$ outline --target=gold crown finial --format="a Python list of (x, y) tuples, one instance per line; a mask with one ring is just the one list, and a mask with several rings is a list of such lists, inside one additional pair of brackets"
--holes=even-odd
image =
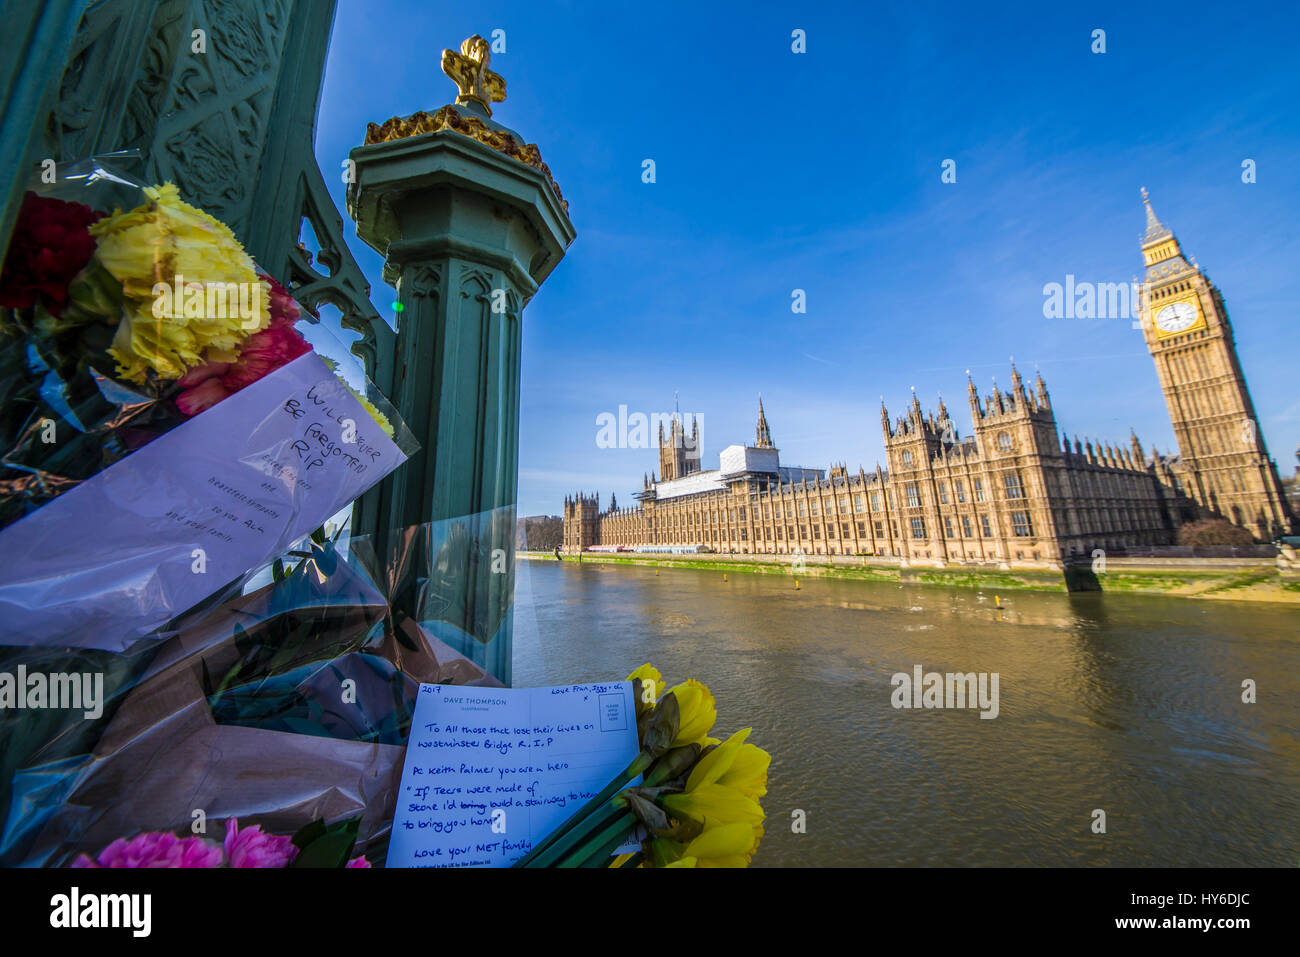
[(443, 72), (457, 84), (459, 92), (456, 101), (457, 105), (478, 104), (491, 116), (491, 102), (502, 102), (506, 97), (506, 81), (498, 74), (489, 69), (490, 47), (487, 40), (476, 34), (462, 42), (460, 53), (447, 49), (443, 51), (441, 65)]

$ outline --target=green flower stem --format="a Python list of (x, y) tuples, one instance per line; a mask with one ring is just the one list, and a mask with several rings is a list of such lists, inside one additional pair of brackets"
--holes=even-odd
[(612, 804), (597, 810), (569, 829), (529, 862), (526, 866), (534, 868), (554, 867), (577, 847), (590, 840), (593, 834), (599, 833), (610, 820), (622, 812), (625, 808)]
[(607, 842), (605, 846), (592, 854), (579, 866), (583, 868), (606, 868), (611, 867), (616, 851), (635, 833), (637, 821), (633, 820), (629, 823), (626, 829)]
[(622, 809), (613, 820), (591, 836), (574, 851), (556, 864), (559, 868), (574, 868), (583, 866), (585, 862), (594, 857), (601, 861), (600, 866), (606, 866), (611, 853), (624, 841), (635, 825), (636, 819), (631, 810)]
[(629, 765), (626, 769), (613, 779), (604, 789), (549, 835), (546, 839), (513, 865), (515, 867), (540, 866), (534, 863), (536, 858), (553, 846), (557, 841), (594, 811), (611, 799), (633, 779), (644, 772), (653, 762), (653, 758), (643, 750)]

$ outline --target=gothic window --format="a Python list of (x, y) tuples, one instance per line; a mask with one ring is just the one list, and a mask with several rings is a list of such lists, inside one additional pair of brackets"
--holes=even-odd
[(897, 522), (890, 518), (890, 529), (892, 537), (897, 538), (898, 534)]
[(911, 450), (903, 450), (901, 457), (902, 464), (909, 466), (913, 464), (913, 454)]
[(919, 507), (921, 503), (920, 499), (919, 488), (916, 483), (908, 483), (906, 487), (907, 502), (909, 507)]
[(1009, 471), (1004, 474), (1004, 481), (1006, 492), (1007, 499), (1020, 499), (1025, 498), (1020, 476), (1018, 472)]
[(966, 499), (964, 485), (962, 481), (958, 480), (954, 482), (954, 486), (956, 497), (958, 503), (965, 503)]
[(938, 488), (939, 500), (941, 504), (948, 504), (948, 494), (946, 482), (938, 482)]
[(813, 536), (816, 540), (821, 538), (821, 524), (815, 524), (812, 526), (813, 532)]
[(877, 492), (872, 492), (870, 495), (871, 511), (880, 511), (879, 496)]
[(852, 537), (850, 523), (841, 523), (841, 531), (842, 537), (847, 539)]
[(863, 498), (860, 494), (855, 496), (855, 512), (862, 512), (864, 509), (863, 502)]
[(801, 500), (798, 505), (798, 516), (802, 518), (807, 516), (807, 503)]
[(984, 538), (991, 538), (993, 535), (989, 518), (987, 514), (981, 514), (980, 516), (983, 534)]
[(982, 479), (978, 478), (973, 478), (973, 486), (976, 502), (981, 502), (985, 501), (982, 483)]
[(913, 539), (924, 539), (926, 536), (924, 518), (920, 517), (915, 517), (911, 519), (911, 530)]
[(969, 516), (963, 515), (961, 518), (963, 534), (964, 537), (969, 538), (973, 537), (972, 534), (972, 528)]
[(885, 494), (886, 508), (891, 510), (893, 507), (892, 494), (892, 490), (886, 490)]
[(805, 525), (800, 525), (799, 528), (800, 534), (800, 538), (804, 540), (808, 539), (807, 526)]
[(998, 447), (1005, 451), (1012, 449), (1012, 441), (1010, 435), (1005, 431), (999, 433), (997, 437)]
[(878, 538), (884, 537), (883, 525), (883, 521), (876, 521), (873, 523), (875, 536)]
[(858, 538), (866, 538), (865, 522), (859, 521), (857, 524)]
[(811, 505), (811, 512), (812, 516), (819, 516), (819, 503), (815, 501)]
[(955, 538), (953, 523), (951, 517), (945, 516), (944, 520), (946, 536), (949, 538)]
[(1013, 512), (1011, 516), (1012, 520), (1014, 535), (1018, 537), (1032, 537), (1032, 527), (1029, 516), (1027, 512)]

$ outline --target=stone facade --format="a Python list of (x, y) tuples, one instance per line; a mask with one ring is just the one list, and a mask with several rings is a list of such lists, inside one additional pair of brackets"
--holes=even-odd
[[(1274, 464), (1268, 457), (1237, 357), (1221, 294), (1195, 265), (1187, 263), (1171, 233), (1156, 220), (1147, 203), (1148, 229), (1142, 247), (1148, 266), (1141, 321), (1169, 407), (1181, 456), (1147, 455), (1135, 434), (1124, 447), (1068, 440), (1059, 433), (1047, 387), (1040, 374), (1029, 391), (1013, 364), (1009, 389), (981, 397), (967, 382), (973, 436), (961, 437), (943, 402), (926, 415), (914, 394), (906, 414), (892, 421), (882, 401), (881, 420), (887, 462), (870, 473), (835, 465), (829, 474), (781, 467), (760, 399), (755, 444), (724, 449), (717, 472), (700, 473), (698, 429), (687, 444), (684, 425), (675, 417), (669, 438), (659, 433), (660, 479), (646, 478), (636, 507), (600, 510), (599, 497), (579, 493), (565, 498), (563, 548), (573, 553), (589, 548), (705, 546), (713, 551), (744, 554), (864, 555), (896, 558), (903, 563), (1052, 563), (1091, 558), (1095, 550), (1173, 544), (1182, 523), (1209, 516), (1226, 518), (1265, 541), (1291, 530), (1293, 520)], [(696, 483), (680, 481), (696, 472)]]

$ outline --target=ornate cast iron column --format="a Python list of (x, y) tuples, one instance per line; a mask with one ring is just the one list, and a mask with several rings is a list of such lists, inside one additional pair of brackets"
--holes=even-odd
[(535, 146), (491, 118), (491, 103), (505, 100), (505, 81), (488, 68), (489, 44), (476, 35), (463, 42), (460, 53), (444, 50), (441, 66), (461, 90), (455, 104), (369, 126), (364, 145), (351, 151), (356, 171), (347, 204), (361, 239), (385, 256), (384, 279), (396, 287), (402, 308), (394, 349), (376, 356), (376, 375), (423, 448), (360, 503), (357, 532), (373, 534), (377, 553), (410, 574), (397, 590), (402, 610), (509, 684), (520, 385), (521, 315), (525, 306), (576, 236), (558, 187)]

